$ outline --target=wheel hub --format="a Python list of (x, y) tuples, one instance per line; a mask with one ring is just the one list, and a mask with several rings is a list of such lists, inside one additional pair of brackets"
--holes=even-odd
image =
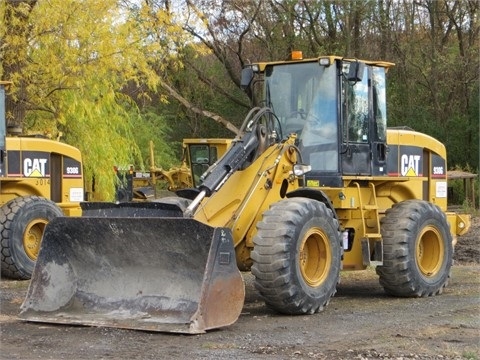
[(328, 237), (320, 228), (311, 228), (305, 235), (300, 247), (299, 260), (301, 273), (306, 283), (310, 286), (315, 287), (320, 285), (328, 276), (332, 261), (332, 256)]
[(25, 230), (23, 240), (23, 244), (26, 254), (31, 260), (36, 261), (40, 247), (41, 241), (46, 225), (49, 222), (45, 220), (36, 220), (27, 225)]
[(417, 241), (416, 256), (416, 260), (419, 268), (422, 274), (427, 277), (435, 276), (440, 270), (444, 259), (444, 248), (441, 235), (437, 228), (430, 226), (426, 226), (421, 232)]

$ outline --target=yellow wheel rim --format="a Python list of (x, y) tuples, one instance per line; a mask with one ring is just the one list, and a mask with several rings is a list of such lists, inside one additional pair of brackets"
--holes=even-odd
[(28, 224), (25, 230), (23, 238), (23, 244), (26, 255), (32, 260), (35, 261), (37, 258), (40, 247), (42, 237), (46, 226), (49, 221), (42, 219), (36, 219)]
[(328, 236), (319, 228), (311, 228), (305, 235), (302, 241), (300, 248), (299, 260), (301, 273), (304, 280), (309, 286), (314, 287), (318, 286), (323, 283), (328, 276), (332, 262), (332, 253), (330, 247)]
[(444, 244), (442, 240), (442, 237), (438, 229), (432, 226), (426, 226), (420, 234), (417, 242), (416, 253), (416, 260), (419, 268), (422, 274), (427, 277), (434, 277), (440, 270), (444, 260)]

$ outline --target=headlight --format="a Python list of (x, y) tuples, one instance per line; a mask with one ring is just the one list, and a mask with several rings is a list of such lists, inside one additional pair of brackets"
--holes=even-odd
[(308, 172), (312, 169), (310, 165), (300, 164), (295, 164), (293, 168), (294, 175), (298, 177), (303, 175)]

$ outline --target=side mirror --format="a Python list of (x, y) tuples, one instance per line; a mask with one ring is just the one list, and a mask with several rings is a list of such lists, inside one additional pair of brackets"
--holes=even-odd
[(241, 74), (241, 81), (240, 86), (243, 91), (247, 90), (254, 76), (254, 74), (253, 69), (249, 66), (244, 68), (243, 67)]
[(363, 77), (365, 65), (365, 63), (356, 61), (357, 62), (352, 62), (349, 67), (349, 70), (347, 79), (348, 81), (357, 82), (361, 82)]

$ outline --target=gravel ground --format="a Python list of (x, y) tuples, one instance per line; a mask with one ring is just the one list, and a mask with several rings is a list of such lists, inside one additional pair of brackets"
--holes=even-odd
[(244, 274), (247, 294), (242, 313), (236, 324), (200, 335), (179, 335), (116, 329), (31, 323), (18, 320), (17, 315), (28, 286), (29, 281), (13, 281), (1, 280), (0, 285), (0, 359), (168, 359), (172, 358), (211, 359), (378, 359), (412, 360), (480, 359), (480, 217), (475, 217), (470, 232), (459, 239), (455, 252), (455, 264), (452, 269), (452, 279), (442, 295), (436, 297), (408, 299), (387, 296), (379, 284), (374, 269), (358, 272), (342, 273), (342, 280), (337, 293), (323, 313), (307, 316), (285, 316), (274, 313), (266, 307), (253, 287), (251, 274)]

